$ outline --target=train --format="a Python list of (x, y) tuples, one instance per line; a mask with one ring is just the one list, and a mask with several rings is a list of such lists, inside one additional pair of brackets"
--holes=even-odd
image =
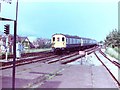
[(62, 53), (64, 51), (71, 52), (69, 51), (78, 50), (84, 50), (84, 49), (92, 47), (97, 45), (97, 41), (93, 39), (87, 38), (76, 36), (69, 35), (58, 33), (54, 34), (53, 33), (51, 41), (52, 45), (52, 51), (57, 54), (58, 53)]

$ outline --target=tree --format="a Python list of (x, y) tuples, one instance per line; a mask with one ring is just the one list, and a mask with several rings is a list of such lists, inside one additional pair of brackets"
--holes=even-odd
[(114, 30), (107, 35), (105, 40), (105, 44), (108, 46), (110, 46), (110, 44), (113, 48), (114, 47), (120, 46), (120, 31), (119, 31), (116, 29)]

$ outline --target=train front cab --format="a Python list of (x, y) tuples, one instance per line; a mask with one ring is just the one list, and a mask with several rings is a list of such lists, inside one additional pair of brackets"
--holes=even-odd
[(53, 35), (52, 38), (52, 46), (54, 53), (58, 54), (56, 53), (63, 53), (61, 52), (65, 50), (64, 49), (66, 46), (66, 39), (64, 35)]

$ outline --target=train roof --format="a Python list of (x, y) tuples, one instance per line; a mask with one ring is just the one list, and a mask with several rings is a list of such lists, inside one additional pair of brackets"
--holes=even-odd
[(58, 35), (62, 35), (66, 37), (73, 38), (81, 38), (79, 36), (75, 36), (64, 34), (58, 33), (51, 36)]
[(58, 35), (62, 35), (69, 38), (75, 38), (80, 39), (84, 39), (95, 40), (93, 39), (87, 38), (76, 36), (69, 35), (65, 34), (57, 33), (55, 34), (54, 34), (51, 36)]

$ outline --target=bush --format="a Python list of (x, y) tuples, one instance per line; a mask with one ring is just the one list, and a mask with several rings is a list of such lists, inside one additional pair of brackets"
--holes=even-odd
[(119, 47), (115, 47), (114, 50), (118, 52), (120, 55), (120, 48)]

